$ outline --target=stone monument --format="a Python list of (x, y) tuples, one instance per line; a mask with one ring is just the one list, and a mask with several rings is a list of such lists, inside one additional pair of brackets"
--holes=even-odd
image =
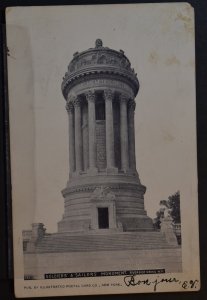
[(69, 122), (69, 179), (66, 187), (62, 192), (65, 202), (65, 211), (62, 219), (58, 224), (58, 232), (85, 232), (96, 233), (105, 231), (109, 232), (122, 231), (153, 231), (152, 220), (148, 217), (144, 208), (144, 195), (146, 188), (141, 184), (136, 167), (134, 119), (135, 107), (135, 98), (139, 89), (139, 84), (137, 76), (132, 68), (129, 60), (122, 50), (118, 51), (103, 46), (102, 41), (97, 39), (94, 47), (80, 53), (76, 52), (63, 79), (62, 86), (62, 92), (65, 99)]
[[(32, 223), (32, 230), (23, 230), (24, 273), (25, 279), (43, 279), (46, 273), (64, 273), (72, 270), (73, 272), (110, 270), (112, 261), (116, 269), (134, 269), (134, 262), (139, 258), (138, 268), (145, 269), (163, 268), (168, 272), (176, 271), (181, 269), (181, 258), (180, 251), (172, 237), (172, 232), (169, 228), (169, 224), (163, 223), (162, 231), (155, 230), (151, 219), (147, 216), (144, 206), (144, 196), (146, 189), (141, 183), (136, 167), (134, 117), (135, 109), (135, 98), (139, 89), (139, 82), (130, 62), (122, 50), (116, 51), (103, 46), (102, 41), (97, 39), (94, 47), (80, 53), (76, 52), (63, 79), (62, 90), (66, 102), (69, 124), (69, 179), (65, 188), (62, 192), (64, 199), (64, 213), (58, 225), (58, 231), (54, 233), (47, 233), (43, 223)], [(169, 257), (173, 259), (173, 266), (169, 262)]]

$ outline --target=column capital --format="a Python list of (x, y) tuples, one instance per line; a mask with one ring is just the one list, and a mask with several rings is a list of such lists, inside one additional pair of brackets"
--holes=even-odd
[(121, 92), (119, 99), (120, 97), (120, 101), (123, 103), (127, 103), (129, 101), (129, 97), (125, 94), (122, 94)]
[(80, 107), (81, 103), (81, 101), (78, 97), (74, 97), (73, 101), (72, 102), (75, 108), (78, 107)]
[(88, 102), (91, 101), (89, 102), (94, 102), (95, 100), (95, 91), (94, 90), (90, 90), (86, 92), (85, 95)]
[(78, 96), (72, 95), (68, 95), (67, 100), (67, 102), (69, 102), (73, 103), (77, 97)]
[(112, 90), (110, 89), (104, 89), (104, 96), (105, 100), (107, 100), (112, 101), (113, 97), (113, 93), (114, 94)]
[(72, 102), (67, 101), (66, 104), (66, 109), (68, 113), (72, 113), (74, 111), (74, 107), (72, 103)]
[(136, 102), (132, 99), (130, 99), (128, 103), (128, 106), (130, 111), (134, 112), (136, 107)]
[(76, 95), (69, 95), (67, 101), (67, 103), (71, 103), (74, 107), (76, 107), (80, 106), (81, 102), (81, 99)]

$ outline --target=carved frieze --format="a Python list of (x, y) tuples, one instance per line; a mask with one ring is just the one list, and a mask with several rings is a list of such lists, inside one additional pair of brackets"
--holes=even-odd
[(89, 89), (98, 90), (104, 90), (108, 89), (112, 91), (112, 92), (116, 91), (123, 92), (127, 93), (129, 98), (133, 98), (134, 97), (134, 93), (131, 87), (127, 84), (118, 80), (108, 79), (93, 79), (89, 80), (86, 80), (82, 82), (77, 84), (70, 89), (70, 93), (72, 94), (76, 94), (87, 93)]
[(120, 68), (124, 68), (124, 69), (133, 73), (135, 72), (132, 68), (131, 70), (131, 65), (128, 59), (120, 52), (110, 51), (110, 49), (102, 48), (104, 50), (95, 52), (93, 51), (89, 51), (85, 54), (80, 56), (76, 55), (70, 64), (68, 68), (68, 72), (69, 74), (91, 65), (108, 65), (115, 66)]
[[(119, 191), (129, 189), (130, 191), (134, 191), (136, 193), (140, 193), (144, 194), (146, 190), (146, 187), (142, 185), (133, 184), (125, 183), (120, 184), (116, 183), (111, 183), (107, 185), (107, 188), (110, 188), (111, 190), (115, 190)], [(70, 194), (82, 192), (89, 192), (93, 191), (98, 188), (99, 190), (100, 186), (101, 185), (93, 184), (86, 184), (88, 185), (84, 185), (73, 187), (67, 188), (62, 191), (63, 195), (66, 194)]]

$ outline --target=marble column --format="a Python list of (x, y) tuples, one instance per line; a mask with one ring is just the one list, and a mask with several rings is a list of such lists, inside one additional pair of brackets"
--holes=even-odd
[(128, 127), (129, 137), (129, 155), (130, 169), (134, 171), (136, 171), (136, 163), (135, 146), (135, 137), (134, 120), (134, 115), (136, 104), (134, 100), (130, 100), (128, 104), (128, 123), (129, 129)]
[(79, 172), (83, 170), (83, 161), (82, 148), (83, 150), (82, 143), (82, 139), (81, 120), (81, 102), (77, 97), (73, 102), (75, 110), (75, 153), (76, 161), (75, 159), (76, 165), (76, 172)]
[(88, 104), (88, 126), (89, 134), (88, 132), (89, 140), (89, 171), (95, 171), (96, 169), (96, 124), (95, 105), (95, 92), (91, 90), (85, 93)]
[(107, 170), (115, 170), (115, 165), (114, 146), (114, 133), (113, 114), (113, 108), (112, 104), (113, 98), (113, 94), (111, 90), (110, 89), (106, 89), (105, 91), (104, 89), (105, 108), (105, 122), (106, 126), (105, 131), (106, 129), (106, 160), (107, 160), (106, 164), (107, 166)]
[(82, 130), (83, 148), (83, 170), (86, 171), (88, 170), (89, 166), (89, 145), (88, 128), (88, 105), (84, 100), (82, 107), (81, 105), (82, 123)]
[(121, 167), (122, 171), (126, 172), (129, 168), (129, 160), (128, 141), (128, 125), (127, 110), (127, 106), (128, 98), (126, 95), (122, 94), (120, 96), (120, 131), (121, 149)]
[(66, 109), (68, 113), (69, 123), (69, 160), (70, 174), (72, 174), (75, 170), (75, 141), (74, 124), (74, 107), (72, 103), (68, 100), (66, 105)]

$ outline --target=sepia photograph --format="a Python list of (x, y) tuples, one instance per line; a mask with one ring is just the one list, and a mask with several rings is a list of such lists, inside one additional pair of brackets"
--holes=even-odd
[(7, 9), (6, 20), (9, 105), (10, 127), (12, 197), (14, 261), (15, 293), (16, 297), (56, 296), (97, 294), (198, 291), (200, 287), (199, 262), (196, 132), (195, 63), (194, 9), (187, 3), (166, 3), (162, 4), (135, 4), (40, 7), (12, 7)]

